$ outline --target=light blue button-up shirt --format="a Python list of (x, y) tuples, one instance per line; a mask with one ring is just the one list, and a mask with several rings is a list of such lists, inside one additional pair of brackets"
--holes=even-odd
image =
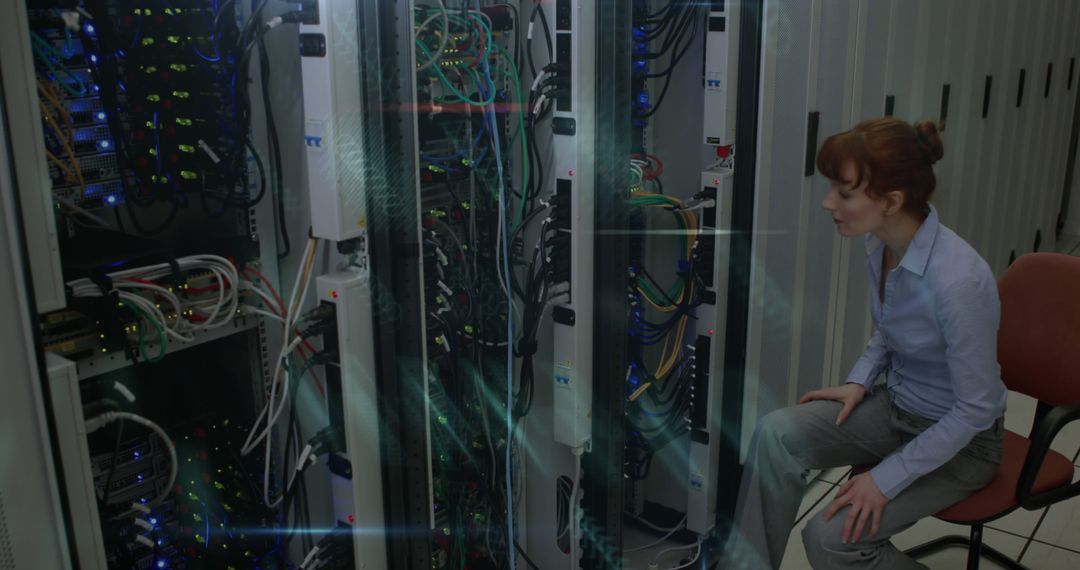
[(875, 329), (863, 355), (858, 360), (846, 381), (864, 385), (869, 391), (880, 373), (889, 367), (888, 388), (896, 405), (905, 411), (937, 422), (870, 470), (871, 476), (884, 494), (891, 499), (917, 479), (943, 465), (968, 444), (977, 433), (990, 428), (1005, 411), (1007, 391), (1001, 379), (997, 356), (997, 334), (1001, 312), (996, 280), (990, 267), (968, 243), (941, 223), (934, 207), (915, 235), (899, 265), (886, 278), (883, 304), (878, 296), (884, 243), (870, 233), (866, 237), (867, 267), (872, 293), (872, 317)]

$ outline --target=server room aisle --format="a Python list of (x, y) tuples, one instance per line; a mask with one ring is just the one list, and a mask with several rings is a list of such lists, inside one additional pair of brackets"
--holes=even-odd
[[(1035, 511), (1020, 510), (987, 525), (984, 534), (984, 543), (994, 547), (1033, 570), (1057, 570), (1065, 568), (1080, 568), (1080, 497), (1064, 503)], [(944, 535), (969, 533), (969, 528), (931, 518), (922, 521), (893, 539), (899, 548), (906, 549)], [(810, 486), (800, 510), (800, 516), (808, 512), (815, 513), (826, 505), (848, 473), (848, 469), (835, 469), (820, 474)], [(1036, 401), (1026, 396), (1010, 392), (1005, 427), (1019, 433), (1027, 433), (1031, 427)], [(1053, 448), (1072, 458), (1076, 472), (1073, 480), (1080, 479), (1080, 423), (1066, 427), (1056, 439)], [(782, 568), (786, 570), (801, 570), (809, 568), (800, 534), (805, 524), (805, 517), (792, 532)], [(932, 569), (964, 568), (967, 552), (955, 547), (920, 560)], [(1063, 236), (1057, 251), (1080, 256), (1080, 237)], [(985, 569), (1000, 568), (985, 558), (980, 565)]]

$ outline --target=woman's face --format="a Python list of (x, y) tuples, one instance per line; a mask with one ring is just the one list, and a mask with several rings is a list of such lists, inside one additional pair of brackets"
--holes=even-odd
[(853, 187), (852, 183), (858, 178), (854, 162), (848, 161), (843, 164), (840, 172), (842, 180), (830, 180), (831, 186), (822, 203), (823, 209), (829, 211), (840, 235), (847, 237), (858, 236), (875, 230), (883, 223), (886, 206), (885, 201), (872, 199), (866, 192), (870, 177), (864, 176), (860, 186)]

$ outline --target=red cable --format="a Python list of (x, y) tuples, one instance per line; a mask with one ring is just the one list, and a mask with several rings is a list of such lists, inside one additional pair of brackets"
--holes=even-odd
[[(279, 305), (278, 311), (273, 307), (268, 307), (272, 312), (280, 317), (284, 311), (284, 304), (281, 298), (267, 278), (255, 268), (246, 268), (241, 272), (250, 279), (249, 271), (254, 273), (267, 287), (275, 300)], [(304, 347), (310, 352), (313, 357), (317, 351), (305, 338), (299, 348), (300, 355), (306, 360), (310, 357), (304, 355)], [(314, 368), (310, 368), (309, 371), (321, 395), (325, 395), (325, 390)]]

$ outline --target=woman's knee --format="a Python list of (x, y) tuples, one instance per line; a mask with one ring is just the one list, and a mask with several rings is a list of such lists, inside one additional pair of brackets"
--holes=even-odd
[(812, 562), (815, 555), (822, 555), (826, 553), (833, 553), (843, 551), (849, 547), (841, 541), (843, 525), (845, 510), (835, 516), (828, 522), (824, 521), (823, 512), (814, 513), (801, 533), (805, 549)]

